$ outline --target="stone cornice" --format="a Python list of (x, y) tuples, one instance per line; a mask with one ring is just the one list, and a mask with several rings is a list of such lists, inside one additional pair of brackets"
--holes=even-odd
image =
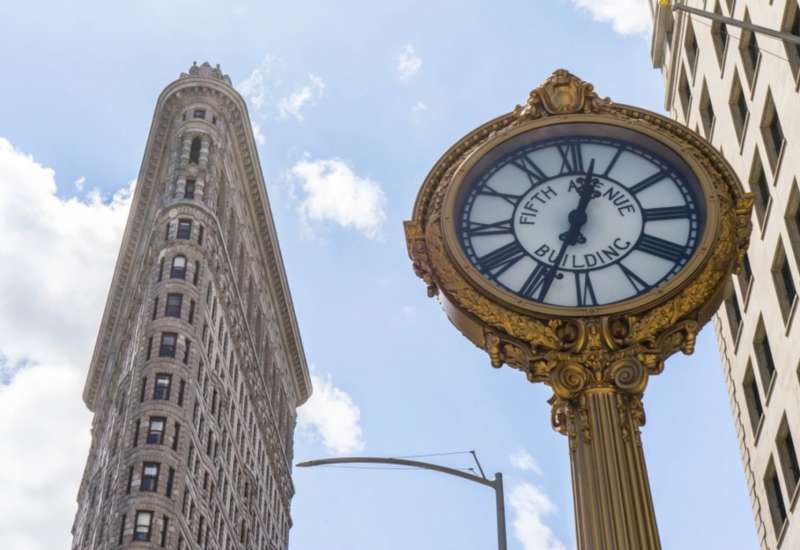
[(266, 285), (270, 292), (276, 311), (298, 405), (306, 401), (312, 392), (308, 369), (267, 195), (263, 176), (245, 102), (239, 94), (221, 78), (183, 75), (164, 89), (158, 99), (131, 207), (89, 370), (83, 394), (84, 400), (90, 410), (95, 411), (98, 389), (107, 367), (115, 332), (125, 327), (120, 317), (137, 272), (141, 267), (133, 262), (143, 253), (142, 247), (146, 239), (144, 227), (152, 199), (152, 194), (159, 184), (158, 177), (166, 150), (171, 117), (176, 115), (185, 95), (203, 94), (212, 96), (222, 103), (229, 120), (228, 128), (233, 147), (233, 157), (239, 168), (252, 217), (259, 235), (258, 241), (262, 264), (267, 275)]

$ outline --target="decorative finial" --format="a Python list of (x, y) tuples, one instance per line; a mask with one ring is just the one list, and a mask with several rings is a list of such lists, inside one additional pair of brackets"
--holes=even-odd
[(600, 98), (594, 90), (593, 85), (583, 81), (564, 69), (558, 69), (543, 83), (530, 93), (525, 106), (517, 105), (513, 112), (517, 117), (532, 118), (538, 118), (546, 116), (584, 112), (601, 112), (606, 105), (610, 104), (610, 98)]
[(188, 72), (189, 73), (181, 73), (181, 78), (192, 76), (218, 79), (223, 81), (232, 86), (232, 82), (229, 76), (223, 73), (218, 63), (214, 68), (207, 60), (198, 66), (197, 61), (194, 61)]

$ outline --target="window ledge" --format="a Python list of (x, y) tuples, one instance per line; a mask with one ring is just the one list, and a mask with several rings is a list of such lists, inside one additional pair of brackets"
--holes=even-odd
[(743, 331), (743, 326), (744, 322), (740, 321), (737, 328), (736, 332), (733, 336), (734, 344), (734, 353), (738, 353), (738, 349), (741, 339), (741, 335)]
[(769, 201), (765, 208), (762, 218), (759, 220), (760, 226), (760, 238), (763, 240), (765, 236), (773, 203), (772, 196)]
[(787, 517), (783, 522), (783, 523), (777, 533), (776, 532), (777, 547), (781, 546), (785, 538), (786, 533), (788, 529), (789, 522)]
[(743, 291), (743, 309), (746, 313), (748, 307), (752, 289), (753, 287), (753, 281), (754, 277), (751, 276), (747, 283), (746, 287)]
[(764, 406), (768, 408), (775, 385), (776, 387), (777, 374), (777, 370), (772, 373), (766, 389), (765, 396), (765, 401)]
[(762, 413), (759, 419), (753, 435), (754, 435), (754, 445), (757, 446), (762, 430), (763, 426), (765, 422), (765, 414)]
[(791, 512), (793, 512), (795, 507), (798, 500), (798, 495), (800, 495), (800, 483), (797, 483), (794, 489), (790, 498), (790, 506), (789, 508)]
[(788, 336), (791, 330), (794, 316), (798, 306), (798, 297), (796, 294), (792, 303), (785, 323), (786, 327), (785, 331), (785, 335)]

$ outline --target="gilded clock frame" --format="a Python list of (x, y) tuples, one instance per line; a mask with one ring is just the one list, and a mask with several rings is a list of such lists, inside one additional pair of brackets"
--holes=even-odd
[[(730, 274), (738, 269), (750, 238), (752, 197), (743, 190), (729, 163), (708, 142), (684, 126), (661, 115), (599, 97), (590, 85), (564, 70), (557, 70), (540, 86), (531, 92), (525, 105), (484, 124), (464, 136), (437, 161), (419, 190), (411, 220), (405, 223), (408, 251), (416, 274), (427, 283), (429, 296), (437, 296), (451, 321), (475, 344), (488, 351), (495, 367), (505, 362), (529, 372), (529, 378), (540, 378), (532, 364), (545, 354), (572, 353), (574, 358), (586, 361), (590, 356), (573, 354), (591, 348), (616, 357), (633, 356), (659, 371), (665, 357), (679, 349), (691, 353), (696, 332), (719, 306)], [(696, 253), (667, 284), (638, 297), (598, 307), (576, 308), (540, 304), (520, 298), (485, 279), (468, 260), (457, 237), (454, 220), (456, 201), (467, 174), (484, 155), (499, 145), (526, 132), (565, 123), (599, 123), (630, 130), (646, 135), (670, 150), (694, 172), (706, 205), (705, 225)]]

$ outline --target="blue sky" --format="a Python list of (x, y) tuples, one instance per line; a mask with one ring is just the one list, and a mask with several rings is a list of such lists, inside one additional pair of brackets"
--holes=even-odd
[[(178, 2), (5, 3), (0, 9), (0, 64), (3, 68), (0, 120), (0, 353), (0, 505), (0, 548), (36, 550), (66, 546), (88, 441), (90, 416), (79, 398), (127, 211), (127, 188), (137, 176), (157, 94), (195, 60), (220, 64), (247, 97), (306, 352), (317, 383), (315, 400), (304, 411), (295, 449), (298, 460), (346, 452), (400, 456), (476, 449), (487, 472), (503, 471), (506, 475), (510, 549), (555, 550), (575, 547), (567, 441), (550, 429), (547, 388), (528, 384), (517, 371), (490, 369), (487, 357), (459, 335), (410, 269), (402, 231), (418, 187), (433, 163), (456, 139), (486, 120), (510, 110), (557, 67), (567, 68), (616, 101), (662, 111), (662, 79), (649, 62), (648, 15), (642, 0), (427, 1), (381, 2)], [(694, 357), (674, 357), (646, 391), (644, 445), (664, 548), (749, 550), (758, 546), (716, 344), (710, 327), (702, 333)], [(426, 472), (320, 469), (295, 471), (292, 550), (493, 548), (494, 502), (490, 490)], [(468, 455), (438, 457), (443, 465), (470, 467)]]

